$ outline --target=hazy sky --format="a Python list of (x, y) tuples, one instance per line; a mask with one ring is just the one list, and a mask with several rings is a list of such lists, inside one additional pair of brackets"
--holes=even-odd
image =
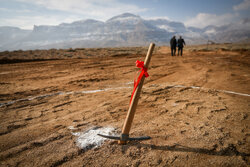
[(243, 18), (250, 18), (250, 0), (0, 0), (0, 26), (14, 26), (26, 29), (32, 29), (34, 25), (57, 25), (63, 22), (68, 23), (79, 20), (88, 19), (94, 19), (104, 21), (116, 15), (128, 12), (139, 15), (143, 18), (166, 18), (170, 20), (183, 22), (187, 26), (204, 27), (208, 25), (222, 25), (237, 21)]

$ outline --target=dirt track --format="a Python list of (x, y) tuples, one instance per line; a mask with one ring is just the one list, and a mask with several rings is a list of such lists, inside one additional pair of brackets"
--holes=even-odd
[[(15, 63), (6, 60), (0, 67), (0, 152), (0, 166), (7, 166), (246, 166), (250, 165), (250, 120), (249, 116), (250, 106), (250, 51), (245, 49), (232, 51), (220, 49), (211, 51), (184, 49), (184, 57), (171, 57), (167, 47), (157, 47), (153, 55), (148, 72), (150, 77), (145, 80), (141, 96), (131, 131), (131, 136), (149, 135), (153, 139), (141, 142), (132, 142), (124, 146), (118, 145), (112, 141), (106, 141), (101, 147), (84, 150), (79, 149), (76, 145), (76, 138), (71, 132), (80, 132), (95, 126), (111, 126), (117, 128), (118, 133), (121, 128), (127, 112), (135, 74), (138, 70), (135, 66), (135, 60), (144, 60), (146, 53), (145, 47), (125, 51), (98, 49), (91, 49), (91, 56), (83, 54), (84, 50), (74, 52), (64, 60), (35, 61)], [(32, 59), (33, 55), (39, 55), (34, 51), (27, 56)], [(26, 59), (20, 55), (19, 59)], [(64, 51), (60, 51), (65, 55)]]

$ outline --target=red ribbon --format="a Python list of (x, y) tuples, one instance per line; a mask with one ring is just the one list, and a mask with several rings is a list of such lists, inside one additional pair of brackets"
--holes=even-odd
[(136, 66), (139, 68), (142, 68), (138, 71), (142, 71), (141, 72), (138, 78), (137, 77), (137, 82), (135, 78), (134, 83), (134, 88), (131, 96), (130, 103), (130, 105), (133, 98), (135, 91), (137, 88), (137, 87), (139, 84), (144, 74), (146, 78), (147, 77), (150, 75), (147, 73), (147, 69), (148, 68), (144, 67), (144, 62), (142, 61), (137, 60), (136, 62)]

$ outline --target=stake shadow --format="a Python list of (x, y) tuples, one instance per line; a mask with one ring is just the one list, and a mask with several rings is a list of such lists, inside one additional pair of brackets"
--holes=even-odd
[[(203, 154), (221, 156), (242, 156), (243, 158), (248, 157), (250, 156), (250, 154), (242, 152), (239, 152), (236, 147), (232, 144), (227, 147), (222, 149), (218, 151), (216, 150), (217, 146), (216, 144), (212, 149), (198, 148), (194, 148), (186, 146), (181, 145), (179, 144), (175, 144), (171, 146), (166, 145), (164, 146), (160, 146), (147, 144), (135, 143), (131, 143), (130, 146), (143, 147), (150, 148), (154, 150), (172, 151), (177, 152), (190, 152)], [(129, 147), (129, 146), (125, 148), (122, 149), (126, 149)], [(124, 151), (126, 150), (122, 150)]]

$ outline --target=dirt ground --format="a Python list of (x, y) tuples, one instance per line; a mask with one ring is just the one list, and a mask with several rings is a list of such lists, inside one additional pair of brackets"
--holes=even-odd
[(184, 56), (171, 56), (169, 47), (156, 47), (151, 60), (148, 72), (150, 76), (145, 80), (130, 135), (134, 137), (147, 135), (153, 139), (142, 141), (134, 141), (124, 145), (119, 145), (114, 141), (107, 141), (99, 147), (85, 150), (78, 148), (76, 144), (76, 137), (71, 132), (81, 132), (95, 126), (116, 128), (120, 132), (128, 110), (130, 97), (133, 89), (133, 81), (138, 70), (135, 65), (135, 60), (144, 60), (148, 47), (135, 48), (72, 49), (68, 50), (28, 51), (2, 52), (0, 58), (0, 166), (156, 166), (250, 166), (250, 116), (250, 51), (243, 46), (239, 49), (229, 49), (222, 45), (216, 45), (217, 48), (209, 48), (205, 46), (195, 46), (184, 48)]

